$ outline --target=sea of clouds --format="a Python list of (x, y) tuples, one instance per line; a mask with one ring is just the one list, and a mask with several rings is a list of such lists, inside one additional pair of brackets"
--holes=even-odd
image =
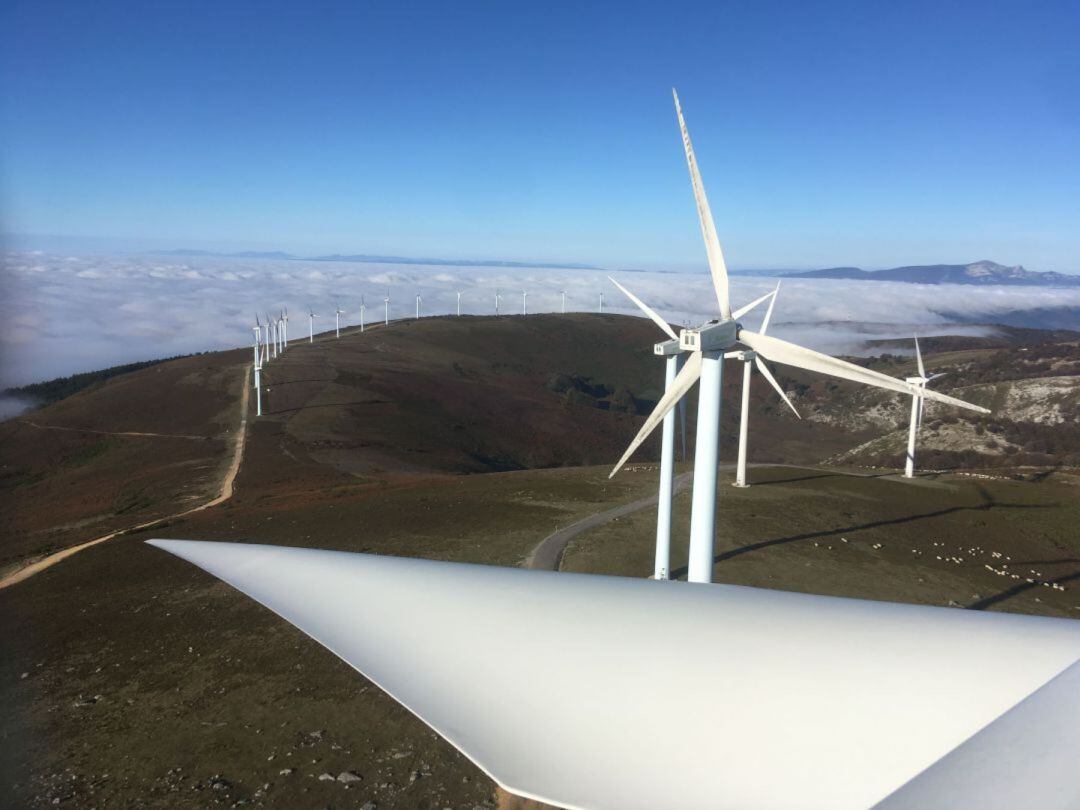
[[(596, 311), (603, 290), (605, 311), (637, 315), (637, 310), (607, 279), (607, 271), (585, 269), (472, 267), (164, 256), (63, 256), (32, 251), (5, 254), (0, 299), (0, 389), (132, 361), (249, 345), (254, 315), (289, 307), (291, 339), (307, 334), (307, 307), (317, 312), (316, 331), (332, 328), (335, 305), (346, 311), (341, 323), (358, 324), (361, 295), (365, 296), (368, 322), (382, 319), (384, 294), (389, 290), (392, 318), (414, 317), (416, 292), (422, 293), (424, 315), (454, 313), (459, 289), (464, 314), (493, 314), (495, 291), (502, 290), (501, 312), (520, 315), (524, 289), (529, 313), (560, 311), (562, 290), (566, 290), (568, 311)], [(942, 332), (943, 312), (992, 322), (994, 313), (1080, 305), (1080, 288), (936, 286), (878, 282), (784, 279), (770, 333), (828, 352), (856, 351), (863, 340)], [(674, 324), (698, 324), (718, 314), (707, 273), (621, 272), (611, 273)], [(732, 303), (744, 303), (774, 287), (775, 278), (732, 276)], [(950, 327), (948, 333), (980, 331), (978, 327)], [(748, 328), (757, 328), (759, 314), (743, 319)]]

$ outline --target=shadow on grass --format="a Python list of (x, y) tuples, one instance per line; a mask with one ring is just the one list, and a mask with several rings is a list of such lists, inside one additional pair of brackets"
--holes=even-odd
[[(1012, 598), (1032, 589), (1043, 587), (1039, 582), (1024, 582), (1017, 584), (998, 593), (978, 600), (967, 606), (967, 609), (976, 610), (983, 610)], [(1044, 581), (1054, 584), (1062, 584), (1080, 579), (1080, 572), (1073, 573)]]
[[(965, 512), (981, 512), (997, 509), (1042, 509), (1059, 507), (1059, 504), (1032, 504), (998, 503), (984, 487), (978, 486), (978, 492), (983, 500), (982, 504), (950, 507), (933, 511), (813, 532), (804, 533), (762, 541), (726, 551), (714, 556), (713, 563), (715, 564), (738, 557), (745, 554), (774, 546), (832, 537), (864, 530), (908, 523)], [(671, 579), (679, 579), (687, 574), (688, 567), (684, 566), (671, 571)]]

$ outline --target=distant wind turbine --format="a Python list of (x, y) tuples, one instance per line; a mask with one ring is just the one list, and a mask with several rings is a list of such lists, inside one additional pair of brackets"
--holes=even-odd
[(421, 319), (422, 298), (420, 292), (421, 291), (417, 291), (415, 299), (416, 305), (416, 319)]
[(254, 387), (256, 394), (257, 417), (262, 415), (261, 398), (261, 381), (260, 374), (261, 370), (260, 347), (261, 327), (257, 325), (252, 327), (254, 334), (254, 361), (253, 365), (254, 373)]
[(283, 347), (287, 347), (288, 341), (288, 326), (289, 318), (287, 306), (283, 308), (283, 320), (284, 340)]
[(721, 248), (677, 95), (675, 105), (714, 289), (718, 301), (720, 317), (696, 329), (684, 330), (679, 337), (680, 347), (690, 353), (688, 360), (611, 473), (615, 474), (674, 406), (700, 378), (688, 572), (688, 581), (711, 583), (714, 562), (715, 522), (723, 360), (725, 352), (739, 342), (767, 360), (903, 393), (929, 397), (960, 407), (986, 412), (984, 408), (927, 390), (922, 390), (903, 381), (778, 339), (744, 329), (735, 319), (730, 306), (728, 276)]
[[(904, 476), (910, 478), (914, 478), (915, 462), (916, 440), (923, 419), (924, 397), (912, 395), (912, 406)], [(944, 372), (927, 376), (917, 337), (915, 337), (915, 345), (918, 370), (918, 376), (906, 378), (906, 382), (924, 391), (928, 383), (933, 380), (944, 376)]]
[[(743, 363), (743, 377), (741, 403), (739, 443), (735, 487), (747, 487), (747, 472), (749, 401), (751, 378), (751, 369), (754, 364), (792, 411), (797, 418), (801, 417), (762, 359), (754, 351), (737, 351), (724, 354), (726, 359), (740, 359)], [(775, 290), (771, 294), (771, 299), (760, 329), (760, 334), (764, 335), (768, 328), (772, 315), (780, 285), (779, 281)], [(732, 317), (739, 317), (734, 312)]]
[(457, 290), (457, 316), (460, 317), (461, 315), (461, 300), (462, 292)]
[(317, 316), (309, 306), (309, 344), (313, 342), (313, 321)]
[(501, 293), (497, 288), (495, 295), (495, 315), (498, 316), (499, 314), (499, 308)]
[(603, 305), (604, 299), (603, 290), (601, 289), (599, 293), (599, 307), (598, 311), (601, 315), (603, 312)]
[(265, 313), (266, 318), (266, 322), (268, 326), (268, 336), (270, 356), (272, 359), (277, 357), (277, 334), (276, 325), (268, 313)]
[(363, 294), (362, 296), (360, 304), (360, 329), (363, 334), (365, 327), (365, 319), (366, 307)]
[(522, 290), (522, 301), (523, 305), (522, 312), (523, 316), (527, 314), (526, 300), (527, 292), (524, 290)]
[(335, 337), (340, 339), (340, 315), (344, 313), (344, 310), (341, 310), (339, 305), (337, 303), (335, 306)]
[(389, 325), (389, 314), (390, 296), (390, 292), (388, 288), (386, 294), (384, 298), (384, 325), (387, 326)]
[(566, 291), (562, 289), (561, 294), (561, 310), (562, 314), (566, 314)]

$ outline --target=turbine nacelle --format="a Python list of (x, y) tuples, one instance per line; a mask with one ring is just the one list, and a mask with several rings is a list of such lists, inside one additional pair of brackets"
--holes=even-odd
[(658, 356), (663, 356), (665, 357), (677, 355), (683, 352), (679, 339), (672, 339), (654, 344), (654, 354)]
[(710, 352), (723, 351), (732, 347), (737, 341), (739, 325), (731, 319), (716, 321), (711, 321), (703, 326), (696, 328), (683, 330), (679, 336), (680, 347), (683, 351), (700, 352)]

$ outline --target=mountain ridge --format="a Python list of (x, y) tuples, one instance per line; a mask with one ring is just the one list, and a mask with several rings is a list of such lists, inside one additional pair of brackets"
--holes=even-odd
[(1007, 266), (988, 260), (981, 260), (966, 264), (911, 265), (872, 271), (854, 267), (839, 267), (782, 274), (786, 278), (822, 278), (931, 284), (1062, 286), (1080, 286), (1080, 277), (1052, 271), (1043, 272), (1026, 270), (1022, 265)]

